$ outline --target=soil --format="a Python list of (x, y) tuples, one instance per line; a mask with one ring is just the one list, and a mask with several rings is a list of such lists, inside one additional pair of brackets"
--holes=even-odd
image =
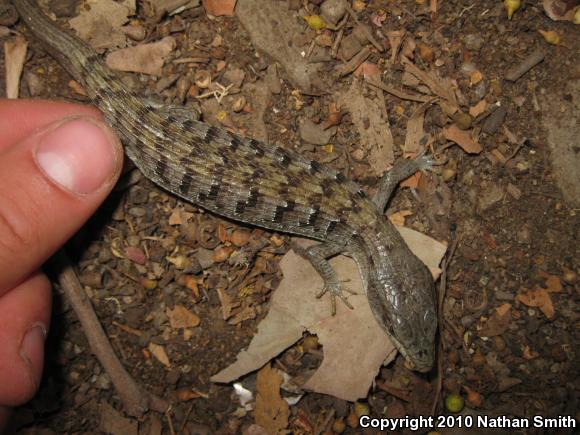
[[(490, 106), (499, 101), (506, 118), (494, 112), (486, 118), (476, 118), (469, 130), (476, 135), (483, 151), (469, 154), (440, 135), (454, 121), (437, 104), (426, 106), (423, 129), (440, 164), (414, 188), (399, 189), (387, 213), (412, 210), (404, 224), (449, 243), (445, 281), (439, 288), (442, 299), (439, 366), (424, 376), (407, 370), (400, 357), (381, 370), (368, 396), (355, 404), (308, 391), (290, 409), (285, 429), (292, 433), (376, 433), (358, 426), (357, 416), (366, 413), (376, 418), (450, 414), (455, 425), (464, 418), (508, 416), (525, 420), (535, 416), (580, 418), (578, 400), (580, 270), (578, 260), (580, 186), (579, 135), (579, 27), (568, 21), (553, 21), (544, 14), (541, 2), (528, 1), (508, 21), (501, 2), (486, 0), (476, 2), (442, 1), (432, 15), (427, 1), (370, 0), (356, 15), (371, 29), (383, 52), (368, 42), (368, 62), (378, 65), (382, 81), (407, 93), (418, 93), (418, 88), (403, 87), (403, 64), (389, 62), (393, 48), (389, 32), (402, 30), (419, 45), (412, 51), (414, 65), (454, 81), (459, 106), (464, 113), (484, 98)], [(289, 247), (289, 237), (224, 220), (176, 198), (155, 186), (129, 165), (117, 189), (67, 247), (88, 294), (116, 352), (131, 375), (148, 390), (174, 403), (164, 415), (150, 411), (137, 419), (126, 416), (110, 380), (92, 354), (76, 316), (57, 286), (43, 382), (35, 399), (16, 410), (13, 427), (17, 434), (120, 432), (151, 434), (170, 433), (267, 433), (258, 425), (265, 420), (241, 402), (231, 385), (212, 384), (209, 377), (233, 362), (248, 344), (268, 309), (269, 296), (281, 278), (277, 263)], [(330, 146), (309, 144), (301, 140), (299, 126), (305, 119), (318, 124), (329, 119), (330, 108), (358, 77), (335, 72), (345, 61), (331, 56), (320, 34), (334, 41), (339, 30), (313, 31), (299, 15), (315, 15), (322, 1), (267, 1), (301, 30), (283, 42), (306, 54), (314, 45), (329, 57), (298, 80), (303, 92), (281, 65), (277, 70), (282, 84), (276, 82), (275, 60), (290, 69), (262, 44), (257, 52), (252, 37), (261, 29), (244, 29), (237, 17), (208, 17), (201, 6), (156, 21), (141, 7), (134, 18), (146, 31), (148, 43), (170, 34), (178, 43), (173, 58), (206, 55), (205, 63), (166, 63), (161, 77), (124, 73), (124, 79), (136, 92), (201, 111), (204, 119), (297, 150), (344, 172), (371, 192), (378, 178), (347, 112), (340, 115)], [(87, 101), (69, 85), (70, 77), (31, 39), (33, 53), (24, 70), (35, 77), (21, 86), (21, 96)], [(383, 98), (393, 138), (395, 157), (402, 156), (408, 120), (421, 104), (380, 92), (363, 83), (363, 94), (371, 99)], [(271, 362), (271, 366), (297, 377), (305, 377), (321, 363), (323, 352), (309, 336)], [(226, 98), (195, 98), (205, 92), (190, 79), (199, 70), (210, 71), (213, 82), (234, 84)], [(544, 60), (513, 82), (505, 79), (506, 73), (537, 48), (544, 50)], [(170, 312), (178, 305), (199, 318), (199, 326), (175, 327)], [(549, 45), (537, 29), (557, 31), (562, 44)], [(451, 413), (447, 402), (458, 394), (466, 403), (459, 413)], [(520, 433), (572, 433), (572, 429), (529, 428)], [(256, 374), (243, 379), (244, 386), (256, 394)], [(169, 358), (165, 365), (157, 353), (161, 348)], [(188, 79), (186, 93), (180, 92), (180, 80)], [(344, 38), (352, 32), (352, 18), (344, 30)], [(474, 422), (471, 433), (486, 432)], [(175, 76), (167, 87), (159, 83)]]

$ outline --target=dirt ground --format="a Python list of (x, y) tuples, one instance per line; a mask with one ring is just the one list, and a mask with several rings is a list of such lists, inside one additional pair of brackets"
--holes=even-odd
[[(534, 416), (579, 418), (579, 293), (580, 111), (579, 27), (570, 21), (554, 21), (545, 14), (541, 1), (528, 1), (508, 19), (501, 1), (348, 0), (351, 11), (329, 9), (335, 1), (239, 0), (234, 16), (208, 16), (212, 1), (163, 17), (141, 0), (130, 26), (145, 32), (138, 42), (127, 38), (103, 51), (174, 38), (159, 75), (122, 73), (123, 81), (139, 94), (200, 112), (205, 121), (293, 149), (338, 169), (372, 194), (381, 173), (398, 158), (428, 149), (440, 164), (401, 187), (386, 212), (409, 227), (448, 244), (443, 284), (437, 283), (441, 301), (438, 366), (425, 376), (405, 369), (401, 357), (381, 368), (367, 396), (354, 403), (328, 395), (281, 387), (277, 373), (304, 381), (321, 365), (325, 350), (310, 334), (272, 360), (269, 366), (240, 380), (252, 396), (248, 406), (231, 384), (213, 384), (209, 378), (235, 361), (236, 355), (248, 345), (268, 311), (271, 295), (283, 277), (277, 263), (290, 248), (290, 237), (224, 220), (186, 203), (155, 186), (130, 165), (112, 195), (67, 247), (107, 335), (128, 372), (147, 390), (173, 402), (166, 414), (149, 411), (137, 419), (126, 415), (109, 378), (91, 352), (75, 313), (56, 285), (44, 380), (36, 398), (16, 411), (12, 429), (21, 434), (96, 433), (154, 434), (377, 433), (358, 426), (358, 417), (452, 416), (455, 428), (437, 429), (442, 433), (486, 433), (481, 424), (457, 429), (480, 416), (512, 418), (530, 422)], [(30, 40), (20, 96), (88, 102), (80, 89), (19, 23), (14, 28)], [(69, 27), (71, 17), (91, 8), (84, 1), (48, 1), (62, 27)], [(541, 60), (514, 78), (513, 69), (539, 51)], [(573, 433), (572, 428), (530, 428), (518, 433)], [(317, 20), (321, 13), (328, 21), (321, 29)], [(465, 401), (452, 413), (454, 400)], [(351, 375), (340, 373), (337, 382)]]

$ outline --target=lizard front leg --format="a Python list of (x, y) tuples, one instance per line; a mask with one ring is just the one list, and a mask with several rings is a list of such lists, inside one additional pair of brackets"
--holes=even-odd
[(309, 261), (324, 281), (323, 289), (315, 296), (318, 298), (322, 297), (325, 293), (329, 292), (331, 299), (331, 311), (332, 315), (336, 314), (336, 298), (339, 298), (348, 308), (354, 309), (348, 301), (344, 293), (357, 294), (347, 288), (343, 288), (341, 282), (335, 269), (330, 264), (328, 259), (344, 251), (345, 245), (329, 242), (324, 242), (304, 248), (294, 245), (293, 250)]

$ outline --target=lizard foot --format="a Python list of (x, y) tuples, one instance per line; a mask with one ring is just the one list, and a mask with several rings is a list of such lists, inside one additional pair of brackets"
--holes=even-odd
[(351, 309), (355, 309), (348, 301), (346, 293), (352, 295), (356, 295), (357, 293), (348, 288), (342, 286), (340, 282), (334, 281), (329, 282), (327, 281), (324, 286), (320, 292), (316, 294), (316, 298), (321, 298), (324, 294), (329, 293), (331, 302), (331, 314), (334, 316), (336, 313), (336, 301), (338, 297), (344, 304), (346, 306)]

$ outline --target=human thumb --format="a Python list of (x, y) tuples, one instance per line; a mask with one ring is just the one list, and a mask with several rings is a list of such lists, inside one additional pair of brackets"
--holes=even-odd
[(0, 272), (0, 296), (20, 283), (41, 265), (69, 238), (78, 230), (109, 193), (120, 173), (122, 162), (122, 148), (116, 135), (103, 123), (92, 117), (77, 116), (64, 118), (35, 131), (15, 144), (0, 149)]

